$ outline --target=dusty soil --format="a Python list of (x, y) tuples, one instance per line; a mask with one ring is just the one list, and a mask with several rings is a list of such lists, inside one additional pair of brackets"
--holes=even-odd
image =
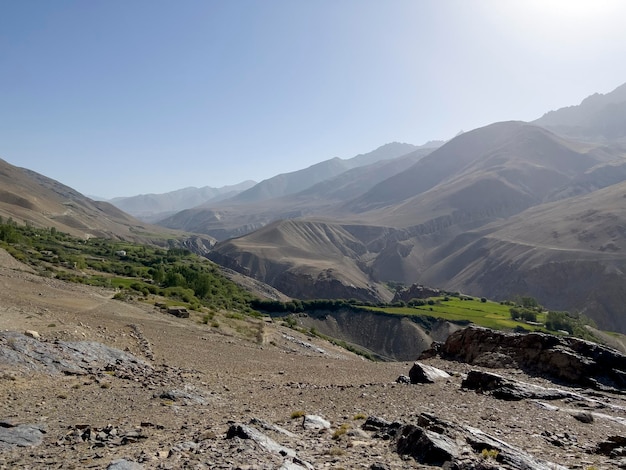
[[(220, 315), (205, 325), (197, 313), (186, 319), (175, 318), (143, 302), (125, 303), (111, 299), (114, 292), (39, 277), (0, 250), (0, 331), (38, 331), (43, 342), (92, 340), (130, 352), (153, 367), (148, 375), (128, 376), (105, 369), (82, 375), (53, 375), (29, 372), (0, 362), (0, 419), (15, 424), (32, 424), (46, 429), (42, 443), (33, 447), (0, 448), (0, 468), (106, 468), (114, 460), (124, 458), (148, 468), (279, 468), (285, 461), (282, 455), (267, 451), (251, 440), (225, 439), (231, 423), (247, 424), (256, 417), (256, 427), (279, 443), (297, 452), (298, 458), (317, 468), (402, 468), (429, 468), (394, 452), (393, 440), (378, 439), (361, 429), (364, 416), (376, 416), (391, 421), (413, 422), (419, 413), (428, 412), (452, 422), (476, 427), (536, 456), (571, 468), (617, 469), (619, 459), (593, 452), (598, 443), (612, 436), (624, 436), (626, 417), (626, 398), (606, 393), (593, 394), (594, 403), (569, 399), (549, 402), (559, 410), (548, 409), (536, 400), (508, 402), (461, 389), (462, 374), (470, 370), (470, 366), (433, 359), (426, 362), (453, 374), (449, 380), (427, 385), (395, 384), (397, 376), (408, 373), (411, 363), (372, 363), (319, 339), (302, 335), (281, 325), (260, 320), (249, 321)], [(302, 418), (291, 418), (297, 411), (324, 417), (332, 427), (323, 431), (303, 429)], [(502, 375), (545, 386), (555, 386), (543, 379), (528, 377), (516, 370), (498, 370)], [(597, 411), (593, 423), (585, 424), (573, 418), (573, 411)], [(346, 434), (335, 433), (343, 424)], [(84, 436), (87, 428), (96, 437)]]

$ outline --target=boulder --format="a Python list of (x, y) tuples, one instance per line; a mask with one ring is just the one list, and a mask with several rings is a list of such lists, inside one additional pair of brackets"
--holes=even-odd
[(44, 430), (40, 426), (24, 424), (13, 424), (7, 421), (3, 421), (0, 424), (0, 451), (16, 447), (31, 447), (39, 445), (43, 439)]
[(317, 430), (330, 429), (331, 423), (323, 418), (319, 416), (315, 415), (305, 415), (302, 425), (304, 428)]
[(415, 362), (409, 372), (410, 383), (415, 384), (434, 383), (438, 381), (449, 379), (450, 375), (442, 370), (419, 362)]
[(562, 337), (541, 333), (506, 333), (479, 327), (472, 326), (451, 334), (440, 349), (441, 357), (473, 364), (489, 365), (494, 363), (493, 359), (500, 357), (504, 363), (515, 364), (521, 369), (530, 374), (545, 375), (557, 380), (565, 381), (571, 384), (597, 388), (606, 387), (617, 389), (626, 389), (626, 356), (613, 349), (580, 339), (569, 337)]
[(461, 387), (468, 389), (475, 390), (479, 392), (492, 394), (495, 398), (512, 401), (527, 399), (534, 399), (553, 400), (571, 397), (571, 393), (564, 390), (543, 387), (505, 378), (497, 374), (476, 370), (472, 370), (462, 382)]
[[(567, 470), (564, 466), (537, 458), (495, 436), (491, 436), (474, 427), (466, 426), (446, 421), (428, 413), (421, 413), (417, 419), (417, 423), (407, 424), (400, 424), (399, 428), (395, 428), (395, 449), (399, 454), (413, 457), (421, 464), (441, 466), (448, 469), (463, 470), (475, 469), (524, 470)], [(483, 454), (485, 449), (493, 451), (493, 457), (486, 460)], [(384, 428), (377, 428), (378, 435), (389, 435)], [(390, 423), (391, 427), (397, 423)]]
[(143, 470), (144, 466), (132, 461), (125, 459), (118, 459), (113, 461), (107, 466), (107, 470)]

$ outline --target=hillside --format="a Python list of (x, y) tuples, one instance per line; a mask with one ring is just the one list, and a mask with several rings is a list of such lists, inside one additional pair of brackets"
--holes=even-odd
[[(308, 183), (301, 186), (300, 191), (286, 196), (247, 203), (236, 203), (232, 200), (214, 204), (204, 205), (180, 212), (159, 222), (162, 226), (191, 232), (208, 234), (219, 240), (245, 235), (274, 221), (309, 216), (323, 216), (328, 213), (332, 213), (337, 205), (362, 194), (378, 183), (405, 170), (432, 150), (419, 149), (402, 156), (388, 160), (383, 160), (353, 168), (308, 187)], [(371, 160), (371, 154), (365, 154), (358, 162)]]
[(446, 246), (441, 247), (434, 256), (440, 259), (425, 271), (422, 278), (424, 282), (460, 289), (496, 298), (518, 294), (536, 296), (550, 308), (581, 312), (595, 319), (601, 327), (617, 331), (626, 331), (626, 317), (620, 314), (626, 298), (625, 277), (626, 265), (626, 210), (623, 202), (626, 191), (626, 181), (582, 196), (566, 199), (567, 204), (550, 203), (526, 211), (502, 224), (495, 224), (479, 232), (464, 234)]
[(380, 161), (391, 159), (407, 154), (417, 149), (415, 145), (395, 142), (382, 146), (367, 154), (361, 154), (349, 159), (341, 159), (336, 157), (316, 164), (304, 169), (289, 173), (281, 174), (263, 181), (246, 191), (232, 198), (232, 202), (239, 203), (253, 203), (281, 197), (296, 193), (328, 179), (332, 178), (348, 170)]
[(548, 112), (534, 122), (534, 124), (550, 129), (558, 133), (575, 139), (606, 142), (619, 140), (623, 142), (626, 137), (626, 83), (605, 94), (596, 93), (584, 99), (579, 105), (571, 106)]
[[(539, 233), (534, 227), (541, 225), (549, 233), (554, 232), (560, 214), (568, 214), (569, 194), (585, 185), (591, 206), (613, 205), (607, 198), (609, 193), (596, 188), (604, 185), (607, 189), (622, 179), (619, 172), (625, 157), (619, 148), (570, 141), (536, 126), (515, 122), (491, 125), (459, 136), (405, 170), (383, 181), (351, 201), (331, 208), (323, 221), (299, 219), (273, 224), (256, 233), (218, 244), (209, 256), (215, 260), (272, 285), (295, 297), (354, 297), (369, 301), (373, 292), (384, 293), (384, 282), (420, 283), (504, 299), (518, 293), (535, 295), (541, 302), (554, 308), (583, 309), (603, 327), (624, 329), (626, 325), (608, 319), (618, 314), (617, 306), (621, 299), (620, 290), (603, 289), (598, 295), (591, 285), (585, 286), (585, 267), (576, 270), (571, 282), (577, 296), (560, 296), (557, 287), (550, 287), (549, 274), (540, 274), (536, 268), (523, 276), (492, 268), (498, 265), (514, 266), (520, 251), (513, 250), (499, 257), (491, 255), (493, 248), (483, 242), (469, 245), (477, 238), (495, 231), (517, 215), (519, 224), (510, 242), (534, 248), (539, 242), (534, 240), (524, 241), (524, 234)], [(581, 253), (569, 237), (561, 237), (559, 252), (572, 263), (582, 263)], [(553, 213), (539, 222), (529, 221), (528, 211), (542, 209), (550, 200)], [(602, 238), (595, 232), (603, 228), (585, 219), (582, 223), (589, 237)], [(538, 264), (546, 261), (545, 269), (549, 269), (548, 256), (537, 255)], [(599, 305), (596, 295), (614, 298)], [(588, 257), (597, 261), (603, 254), (598, 250)], [(488, 265), (490, 272), (479, 277), (463, 273), (483, 273)], [(318, 237), (319, 230), (334, 236)], [(615, 226), (624, 220), (617, 214)], [(473, 252), (467, 246), (477, 246)]]
[[(201, 468), (422, 468), (427, 469), (448, 468), (447, 461), (470, 468), (561, 470), (583, 464), (597, 468), (616, 467), (620, 459), (609, 454), (616, 444), (607, 437), (622, 435), (625, 401), (618, 393), (581, 388), (529, 374), (503, 362), (492, 373), (479, 362), (488, 360), (487, 354), (477, 357), (474, 364), (437, 358), (421, 359), (422, 368), (443, 374), (435, 383), (408, 384), (412, 362), (370, 362), (313, 335), (306, 335), (285, 326), (283, 322), (238, 318), (234, 311), (216, 315), (217, 325), (205, 324), (194, 313), (187, 319), (166, 314), (143, 302), (122, 302), (112, 299), (113, 291), (36, 276), (0, 251), (0, 355), (6, 359), (0, 364), (0, 394), (6, 398), (0, 405), (5, 417), (0, 428), (0, 466), (8, 468)], [(512, 401), (499, 398), (498, 389), (475, 390), (464, 377), (482, 376), (504, 382), (509, 391), (527, 394)], [(452, 355), (455, 342), (449, 342), (447, 350)], [(481, 330), (469, 330), (467, 338)]]
[(125, 213), (111, 204), (106, 202), (91, 200), (69, 187), (30, 170), (16, 167), (0, 159), (0, 216), (6, 219), (10, 218), (17, 222), (43, 228), (53, 227), (59, 231), (83, 238), (97, 237), (141, 241), (157, 241), (162, 244), (169, 239), (187, 240), (205, 251), (214, 242), (207, 236), (190, 237), (183, 233), (144, 223)]

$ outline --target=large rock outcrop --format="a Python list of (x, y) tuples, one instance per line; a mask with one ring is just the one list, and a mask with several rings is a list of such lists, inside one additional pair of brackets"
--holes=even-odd
[(528, 373), (548, 376), (554, 379), (577, 385), (599, 387), (607, 386), (620, 389), (626, 389), (626, 356), (613, 349), (573, 337), (561, 337), (537, 332), (528, 334), (506, 333), (473, 326), (454, 333), (450, 335), (439, 351), (443, 358), (461, 361), (471, 364), (488, 364), (491, 357), (501, 358), (500, 363), (518, 367)]

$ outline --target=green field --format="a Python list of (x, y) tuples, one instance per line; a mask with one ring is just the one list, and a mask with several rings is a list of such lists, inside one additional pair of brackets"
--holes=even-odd
[[(477, 325), (497, 329), (512, 329), (519, 327), (532, 331), (546, 331), (543, 327), (526, 323), (527, 322), (511, 320), (510, 306), (491, 301), (482, 302), (479, 298), (468, 300), (463, 300), (457, 297), (441, 297), (433, 297), (434, 304), (412, 307), (365, 307), (371, 310), (400, 315), (418, 315), (429, 316), (451, 321), (469, 321)], [(545, 319), (545, 314), (537, 313), (537, 323), (543, 323)]]

